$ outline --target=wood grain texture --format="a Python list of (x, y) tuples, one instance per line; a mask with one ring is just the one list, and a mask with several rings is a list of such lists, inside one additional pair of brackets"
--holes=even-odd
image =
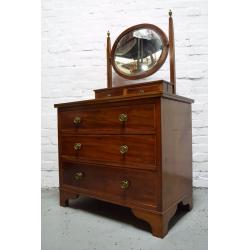
[(110, 103), (116, 103), (121, 105), (127, 101), (140, 100), (143, 102), (142, 100), (144, 99), (146, 100), (152, 98), (162, 97), (168, 99), (174, 100), (187, 103), (193, 103), (192, 99), (177, 95), (169, 94), (164, 94), (157, 92), (141, 95), (134, 95), (122, 97), (120, 96), (106, 99), (99, 98), (101, 99), (95, 99), (80, 101), (71, 102), (55, 104), (54, 107), (57, 108), (65, 108), (63, 109), (70, 108), (68, 109), (75, 107), (85, 107), (99, 104)]
[[(106, 98), (55, 105), (58, 109), (59, 172), (60, 194), (60, 202), (61, 206), (67, 206), (69, 199), (84, 195), (124, 206), (130, 207), (136, 216), (148, 222), (151, 226), (153, 235), (163, 238), (167, 233), (169, 222), (180, 203), (184, 209), (192, 210), (192, 143), (191, 104), (193, 100), (179, 96), (161, 93), (146, 94), (120, 98)], [(128, 120), (121, 123), (118, 118), (120, 113), (128, 114)], [(121, 145), (128, 145), (128, 152), (122, 156), (119, 150)], [(122, 180), (127, 180), (130, 188), (121, 189)], [(75, 116), (79, 116), (82, 120), (76, 126), (73, 122)], [(81, 149), (74, 150), (74, 143), (81, 143)], [(81, 181), (74, 176), (78, 173), (82, 173)]]
[[(160, 164), (156, 162), (156, 140), (155, 135), (87, 135), (82, 136), (62, 136), (61, 139), (62, 145), (61, 156), (67, 159), (67, 157), (76, 159), (82, 162), (86, 162), (102, 164), (132, 168), (147, 169), (154, 170)], [(128, 152), (123, 154), (120, 153), (120, 147), (125, 144), (128, 148)], [(82, 147), (78, 150), (74, 149), (74, 143), (81, 143)]]
[(67, 207), (65, 206), (69, 206), (69, 200), (71, 199), (75, 199), (79, 197), (79, 193), (78, 195), (77, 193), (63, 190), (60, 190), (60, 206)]
[(162, 238), (164, 238), (168, 232), (168, 225), (170, 220), (174, 215), (177, 209), (177, 205), (175, 205), (170, 208), (169, 208), (167, 212), (163, 213), (162, 212), (158, 213), (154, 213), (152, 212), (140, 209), (132, 209), (132, 211), (136, 217), (137, 217), (147, 222), (151, 226), (152, 234), (157, 237)]
[(168, 94), (173, 94), (173, 85), (170, 83), (162, 80), (160, 81), (154, 81), (145, 83), (137, 84), (126, 85), (121, 87), (114, 87), (110, 89), (106, 88), (104, 89), (95, 90), (95, 99), (104, 98), (123, 97), (130, 96), (148, 94), (158, 93), (163, 94), (163, 93)]
[(186, 103), (176, 102), (171, 100), (161, 99), (161, 109), (162, 117), (161, 121), (162, 131), (162, 200), (163, 198), (162, 209), (164, 211), (170, 206), (187, 194), (192, 194), (192, 135), (191, 112), (191, 105)]
[[(70, 188), (76, 190), (80, 193), (86, 194), (87, 193), (101, 197), (106, 197), (106, 199), (119, 201), (119, 203), (125, 205), (132, 204), (138, 207), (157, 208), (157, 195), (156, 195), (158, 186), (156, 173), (146, 171), (142, 171), (127, 169), (107, 167), (104, 167), (100, 165), (93, 165), (74, 163), (65, 161), (63, 164), (63, 183), (62, 188)], [(125, 189), (121, 188), (122, 181), (128, 180), (129, 186)], [(79, 180), (74, 179), (74, 175), (79, 172), (84, 176)]]
[(133, 208), (131, 209), (134, 215), (140, 219), (144, 220), (145, 221), (151, 226), (152, 234), (157, 237), (162, 238), (163, 238), (167, 235), (169, 228), (169, 223), (171, 219), (172, 219), (176, 212), (180, 203), (180, 208), (184, 210), (190, 211), (192, 208), (192, 195), (188, 195), (190, 196), (185, 196), (180, 200), (177, 201), (167, 208), (167, 210), (158, 212), (159, 211), (151, 211), (139, 208)]
[[(102, 133), (106, 134), (113, 133), (155, 133), (155, 105), (153, 101), (148, 101), (144, 103), (135, 103), (131, 102), (131, 104), (125, 103), (122, 105), (107, 104), (99, 105), (94, 105), (86, 107), (84, 105), (80, 108), (68, 110), (62, 110), (59, 115), (60, 115), (61, 127), (62, 132), (70, 132), (80, 134), (82, 133), (87, 134), (97, 133), (98, 134)], [(119, 119), (120, 114), (126, 114), (128, 119), (124, 122), (121, 122)], [(81, 120), (80, 124), (75, 125), (73, 122), (75, 117), (79, 117)]]
[(95, 96), (96, 100), (98, 98), (112, 98), (116, 96), (116, 97), (120, 97), (124, 95), (124, 89), (122, 88), (112, 88), (110, 89), (106, 89), (102, 91), (97, 91), (95, 92)]
[(174, 84), (173, 85), (173, 94), (176, 94), (176, 76), (175, 59), (175, 46), (174, 31), (174, 27), (172, 15), (172, 11), (171, 14), (169, 17), (169, 53), (170, 71), (170, 83)]
[(110, 34), (108, 31), (107, 38), (106, 52), (107, 66), (107, 88), (112, 88), (112, 73), (111, 56), (111, 45)]

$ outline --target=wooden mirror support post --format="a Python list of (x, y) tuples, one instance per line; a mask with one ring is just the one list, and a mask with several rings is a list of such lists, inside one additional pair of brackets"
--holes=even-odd
[(107, 46), (106, 50), (107, 62), (107, 88), (112, 88), (112, 74), (111, 57), (111, 44), (110, 37), (110, 33), (108, 30), (107, 35)]
[(174, 33), (174, 28), (173, 23), (172, 12), (170, 9), (169, 14), (169, 53), (170, 71), (170, 82), (173, 86), (173, 94), (176, 94), (176, 78), (175, 61), (175, 50)]

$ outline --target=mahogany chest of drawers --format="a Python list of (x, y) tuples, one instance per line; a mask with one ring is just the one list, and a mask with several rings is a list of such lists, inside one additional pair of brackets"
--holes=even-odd
[(60, 193), (60, 206), (69, 206), (69, 199), (84, 195), (110, 202), (131, 208), (135, 216), (148, 222), (151, 226), (153, 235), (163, 237), (167, 234), (169, 221), (175, 213), (178, 204), (187, 205), (190, 210), (192, 206), (192, 137), (191, 114), (191, 104), (193, 100), (168, 93), (165, 83), (161, 81), (127, 88), (127, 90), (117, 88), (96, 90), (96, 99), (54, 105), (58, 110), (59, 175)]

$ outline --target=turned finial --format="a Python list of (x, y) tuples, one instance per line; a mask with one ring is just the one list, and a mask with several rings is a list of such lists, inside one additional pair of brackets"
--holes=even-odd
[(107, 33), (107, 37), (110, 37), (110, 32), (108, 31)]
[(170, 18), (172, 15), (172, 10), (170, 8), (169, 13)]

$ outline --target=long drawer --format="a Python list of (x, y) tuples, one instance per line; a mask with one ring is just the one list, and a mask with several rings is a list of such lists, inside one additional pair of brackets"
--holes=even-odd
[(105, 134), (114, 133), (151, 133), (155, 132), (155, 103), (147, 103), (145, 104), (136, 104), (116, 106), (111, 106), (85, 107), (84, 108), (80, 107), (72, 110), (64, 110), (60, 111), (59, 116), (59, 127), (62, 132), (68, 132), (83, 133), (87, 134), (92, 133), (101, 133)]
[(85, 162), (95, 163), (116, 166), (132, 168), (144, 169), (148, 169), (152, 170), (156, 168), (157, 164), (156, 159), (156, 135), (83, 135), (81, 136), (61, 136), (61, 155), (65, 158), (73, 158), (80, 161)]
[(156, 173), (148, 172), (146, 171), (110, 168), (98, 166), (92, 166), (84, 164), (63, 163), (62, 172), (62, 187), (76, 189), (91, 195), (121, 202), (127, 203), (131, 202), (144, 204), (145, 205), (156, 206), (157, 200), (157, 178)]

